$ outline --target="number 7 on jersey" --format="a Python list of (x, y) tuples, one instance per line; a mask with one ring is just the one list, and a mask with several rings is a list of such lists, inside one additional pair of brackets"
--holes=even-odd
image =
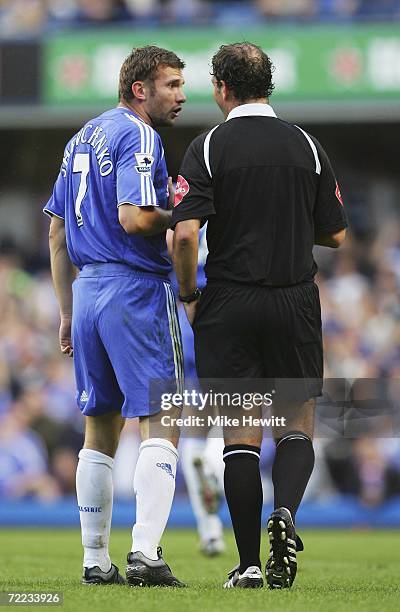
[(87, 191), (87, 179), (89, 172), (90, 167), (89, 162), (89, 153), (77, 153), (74, 158), (73, 169), (73, 173), (81, 173), (80, 182), (77, 196), (75, 202), (75, 213), (78, 227), (81, 227), (83, 225), (83, 221), (81, 213), (81, 205)]

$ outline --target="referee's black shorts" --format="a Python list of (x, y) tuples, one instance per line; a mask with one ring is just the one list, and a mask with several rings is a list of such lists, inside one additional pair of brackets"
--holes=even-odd
[[(197, 373), (200, 379), (273, 379), (281, 389), (285, 388), (290, 397), (294, 394), (300, 403), (322, 394), (323, 358), (320, 303), (318, 287), (315, 283), (309, 282), (294, 286), (279, 288), (231, 285), (222, 283), (209, 284), (202, 294), (195, 317), (194, 327), (196, 362)], [(293, 393), (287, 388), (292, 384)]]

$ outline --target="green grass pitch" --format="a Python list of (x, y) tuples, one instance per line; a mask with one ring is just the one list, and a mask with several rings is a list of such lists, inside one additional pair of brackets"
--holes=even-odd
[[(227, 551), (220, 557), (209, 559), (199, 555), (195, 531), (185, 530), (168, 530), (163, 540), (165, 557), (178, 577), (188, 583), (187, 589), (108, 587), (85, 587), (80, 585), (81, 558), (80, 535), (78, 530), (44, 529), (2, 529), (0, 533), (0, 556), (1, 560), (0, 591), (63, 591), (64, 604), (55, 608), (64, 611), (115, 612), (121, 610), (129, 612), (190, 612), (194, 611), (211, 612), (340, 612), (344, 610), (372, 612), (386, 612), (400, 609), (400, 552), (398, 532), (385, 531), (301, 531), (306, 550), (299, 554), (299, 571), (294, 587), (289, 591), (270, 591), (266, 588), (258, 590), (222, 590), (221, 585), (227, 573), (236, 562), (233, 538), (227, 533)], [(114, 562), (123, 570), (131, 534), (126, 530), (113, 530), (111, 541), (111, 553)], [(262, 548), (266, 552), (266, 541)]]

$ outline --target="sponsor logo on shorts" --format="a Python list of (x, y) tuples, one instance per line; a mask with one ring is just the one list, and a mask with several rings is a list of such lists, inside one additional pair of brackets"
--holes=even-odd
[(80, 396), (80, 401), (83, 403), (87, 403), (89, 398), (86, 390), (83, 390)]
[(175, 192), (174, 203), (174, 207), (179, 205), (182, 200), (189, 191), (190, 188), (188, 183), (185, 178), (180, 175), (178, 175)]
[(168, 473), (174, 480), (175, 478), (175, 477), (173, 473), (171, 464), (167, 463), (157, 463), (156, 466), (162, 469)]

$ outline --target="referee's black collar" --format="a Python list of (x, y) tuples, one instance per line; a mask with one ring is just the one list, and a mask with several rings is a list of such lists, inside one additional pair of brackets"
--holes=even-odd
[(276, 114), (270, 105), (265, 103), (249, 103), (237, 106), (231, 110), (226, 119), (226, 121), (235, 118), (251, 116), (263, 116), (277, 118)]

